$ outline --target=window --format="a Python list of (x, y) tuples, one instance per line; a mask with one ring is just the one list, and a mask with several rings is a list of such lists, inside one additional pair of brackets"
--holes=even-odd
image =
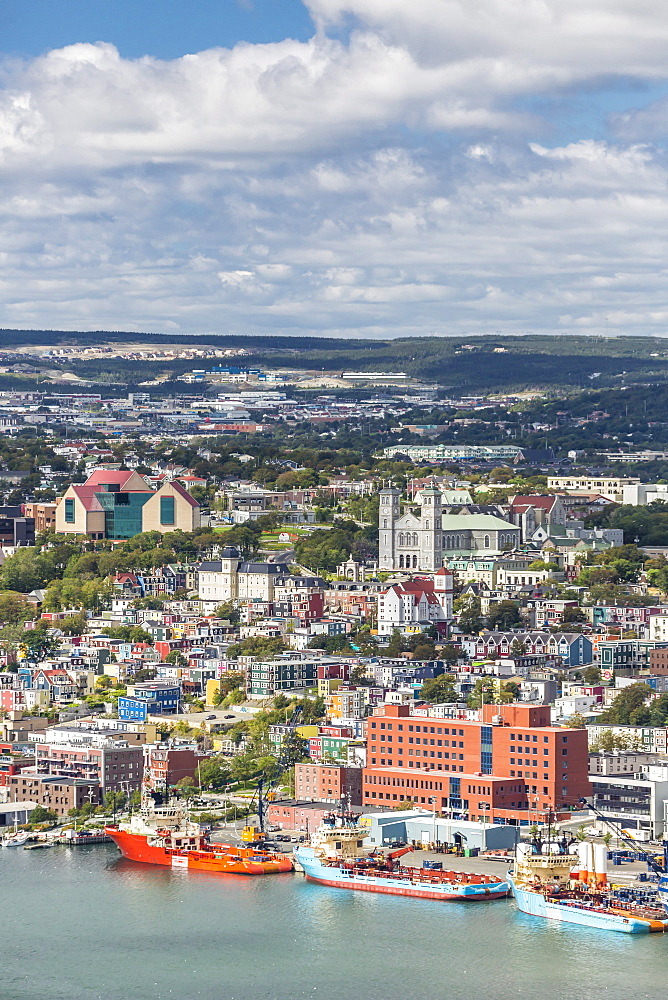
[(175, 500), (173, 496), (160, 497), (160, 523), (164, 525), (173, 525), (175, 521)]
[(65, 522), (69, 523), (73, 523), (75, 521), (74, 498), (66, 498), (65, 501)]

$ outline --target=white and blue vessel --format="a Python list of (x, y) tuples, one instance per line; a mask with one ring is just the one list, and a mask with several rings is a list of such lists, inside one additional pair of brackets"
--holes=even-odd
[(386, 854), (364, 851), (363, 843), (364, 833), (357, 825), (356, 816), (328, 814), (309, 844), (297, 847), (294, 853), (295, 861), (310, 881), (334, 887), (450, 901), (487, 901), (506, 897), (509, 893), (509, 883), (493, 876), (402, 866), (397, 860), (412, 849), (406, 847)]
[(605, 845), (585, 843), (579, 845), (578, 858), (561, 855), (532, 855), (530, 844), (518, 844), (514, 870), (507, 877), (519, 910), (531, 915), (606, 930), (631, 934), (665, 932), (668, 928), (668, 916), (655, 892), (647, 898), (633, 898), (610, 887), (607, 880)]

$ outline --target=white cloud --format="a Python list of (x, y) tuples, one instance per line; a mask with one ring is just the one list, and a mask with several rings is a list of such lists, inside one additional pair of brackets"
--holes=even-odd
[[(662, 102), (616, 116), (616, 142), (580, 135), (572, 141), (550, 141), (549, 127), (529, 99), (622, 73), (642, 82), (665, 79), (668, 18), (656, 0), (307, 0), (321, 28), (311, 40), (210, 50), (167, 62), (151, 58), (125, 61), (111, 44), (76, 44), (25, 63), (4, 65), (0, 95), (0, 232), (3, 255), (0, 298), (4, 326), (252, 332), (404, 333), (577, 328), (663, 332), (668, 205), (664, 152), (647, 135), (666, 113)], [(326, 26), (351, 13), (355, 19), (348, 38), (328, 38)]]

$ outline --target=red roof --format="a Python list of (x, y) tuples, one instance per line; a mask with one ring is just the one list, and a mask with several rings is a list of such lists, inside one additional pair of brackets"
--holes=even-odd
[(522, 496), (518, 495), (512, 499), (512, 509), (522, 505), (527, 506), (531, 506), (535, 508), (541, 508), (548, 511), (551, 510), (558, 498), (558, 497), (550, 495), (534, 495)]
[(99, 501), (95, 495), (95, 489), (87, 485), (75, 485), (71, 488), (84, 507), (85, 511), (102, 511), (103, 509)]
[(134, 474), (132, 471), (111, 470), (97, 469), (90, 475), (85, 484), (86, 487), (95, 487), (99, 493), (99, 487), (107, 484), (118, 485), (121, 489)]
[(160, 494), (163, 490), (168, 493), (170, 488), (172, 489), (189, 503), (191, 507), (199, 507), (198, 503), (182, 485), (176, 481), (172, 481), (171, 483), (162, 485), (156, 492)]

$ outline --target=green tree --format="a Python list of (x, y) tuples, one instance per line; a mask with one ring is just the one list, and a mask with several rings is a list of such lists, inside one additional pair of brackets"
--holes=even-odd
[(179, 797), (188, 800), (195, 798), (199, 792), (199, 788), (195, 783), (195, 779), (189, 775), (177, 781), (176, 787)]
[(281, 746), (280, 755), (286, 769), (294, 769), (294, 765), (309, 759), (309, 741), (294, 731), (286, 734), (283, 738)]
[(495, 703), (497, 699), (497, 686), (494, 677), (486, 677), (477, 679), (473, 690), (467, 700), (468, 708), (479, 709), (483, 703), (488, 704)]
[(515, 602), (511, 600), (503, 600), (491, 606), (487, 619), (487, 627), (491, 630), (498, 630), (503, 631), (523, 625), (524, 623), (520, 613), (519, 605)]
[(180, 666), (186, 666), (188, 662), (187, 658), (180, 651), (176, 650), (172, 650), (165, 658), (165, 662), (173, 665)]
[(452, 665), (456, 664), (463, 652), (457, 647), (451, 644), (447, 644), (440, 650), (440, 659), (444, 660), (447, 663)]
[(25, 630), (21, 650), (26, 660), (38, 663), (47, 658), (55, 654), (60, 648), (60, 640), (54, 635), (53, 631), (40, 624), (33, 629)]
[(405, 647), (402, 635), (398, 629), (393, 629), (387, 648), (387, 654), (391, 657), (399, 657), (404, 650)]
[(567, 606), (564, 610), (561, 616), (561, 623), (563, 626), (573, 624), (587, 623), (588, 621), (587, 615), (583, 612), (581, 608), (573, 606)]
[(200, 762), (198, 766), (198, 775), (202, 788), (218, 791), (223, 788), (229, 783), (230, 777), (230, 766), (229, 761), (225, 758), (216, 756)]
[(622, 688), (610, 706), (600, 717), (601, 722), (617, 725), (650, 725), (651, 712), (646, 703), (653, 693), (651, 687), (645, 683), (637, 682)]
[(445, 673), (431, 679), (428, 679), (424, 681), (419, 693), (422, 700), (436, 704), (453, 703), (459, 701), (459, 696), (454, 686), (455, 679), (454, 675)]
[(215, 609), (214, 616), (216, 618), (229, 621), (231, 625), (238, 625), (241, 617), (236, 601), (231, 600), (221, 604)]
[(660, 727), (665, 727), (668, 723), (668, 693), (664, 693), (650, 703), (650, 725)]
[(583, 679), (585, 683), (590, 686), (601, 684), (601, 671), (599, 667), (592, 665), (587, 667), (583, 671)]
[(153, 639), (150, 633), (138, 626), (116, 625), (118, 626), (111, 626), (102, 630), (102, 633), (114, 640), (125, 642), (153, 644)]
[(474, 596), (469, 595), (460, 599), (454, 604), (458, 605), (453, 609), (459, 614), (458, 623), (461, 632), (465, 634), (477, 634), (482, 629), (484, 622), (481, 610), (481, 604), (480, 599)]
[(253, 636), (229, 646), (226, 652), (228, 660), (236, 659), (240, 656), (253, 656), (260, 659), (269, 659), (284, 651), (287, 647), (281, 638), (271, 638), (260, 636)]
[(564, 723), (565, 728), (569, 728), (578, 729), (586, 727), (586, 718), (580, 713), (576, 712), (566, 719)]
[(16, 625), (30, 619), (35, 615), (35, 609), (33, 605), (29, 604), (23, 595), (15, 591), (5, 590), (0, 593), (0, 623)]
[(30, 814), (30, 824), (47, 823), (55, 823), (58, 819), (58, 814), (53, 810), (48, 809), (40, 805), (37, 805)]
[(373, 678), (368, 675), (366, 664), (356, 664), (351, 668), (349, 680), (352, 686), (369, 686), (373, 684)]

